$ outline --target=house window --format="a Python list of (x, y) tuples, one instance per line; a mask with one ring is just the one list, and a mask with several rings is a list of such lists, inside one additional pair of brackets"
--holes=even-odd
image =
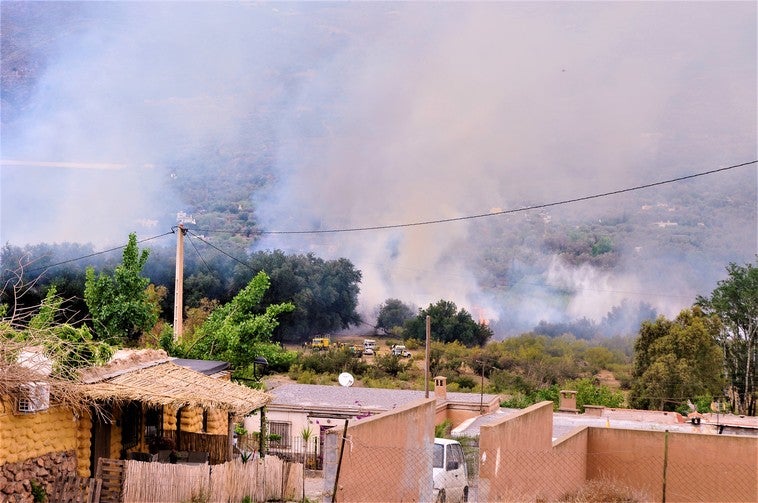
[(145, 440), (149, 443), (155, 443), (163, 434), (163, 417), (162, 408), (153, 408), (151, 407), (146, 409), (145, 414)]
[(281, 447), (279, 448), (289, 447), (291, 443), (291, 423), (287, 422), (270, 422), (268, 424), (268, 431), (271, 447)]
[(122, 449), (126, 450), (135, 447), (139, 442), (140, 425), (141, 421), (142, 409), (139, 402), (131, 402), (123, 407), (121, 413), (121, 431)]

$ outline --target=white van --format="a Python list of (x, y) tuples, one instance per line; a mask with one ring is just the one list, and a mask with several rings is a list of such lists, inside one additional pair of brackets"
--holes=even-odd
[(461, 502), (468, 502), (469, 490), (467, 476), (467, 468), (464, 453), (461, 444), (454, 440), (435, 438), (433, 453), (433, 489), (434, 501), (438, 503)]
[(363, 344), (363, 354), (366, 355), (373, 355), (376, 353), (377, 347), (376, 341), (371, 339), (364, 339)]

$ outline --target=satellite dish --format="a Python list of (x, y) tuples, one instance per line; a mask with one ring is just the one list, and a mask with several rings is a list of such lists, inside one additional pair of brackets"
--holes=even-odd
[(354, 378), (351, 374), (347, 372), (343, 372), (338, 376), (338, 380), (341, 386), (346, 387), (351, 387), (354, 382)]

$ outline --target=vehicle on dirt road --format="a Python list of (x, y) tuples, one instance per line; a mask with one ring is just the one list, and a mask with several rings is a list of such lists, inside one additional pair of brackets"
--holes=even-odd
[(433, 449), (433, 499), (436, 503), (467, 502), (469, 495), (469, 488), (465, 456), (461, 444), (455, 440), (435, 438)]
[(317, 337), (312, 339), (311, 344), (311, 349), (314, 351), (330, 350), (330, 339), (327, 337)]
[(400, 357), (410, 357), (412, 356), (410, 352), (406, 349), (406, 346), (402, 345), (393, 345), (391, 349), (392, 355)]
[(375, 340), (371, 339), (363, 339), (363, 355), (375, 355), (377, 351), (377, 344)]

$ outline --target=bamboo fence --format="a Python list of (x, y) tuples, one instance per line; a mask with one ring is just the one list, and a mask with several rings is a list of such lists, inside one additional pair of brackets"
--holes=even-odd
[(240, 501), (248, 495), (252, 501), (294, 501), (302, 499), (303, 475), (303, 466), (299, 463), (290, 463), (273, 456), (269, 456), (263, 459), (256, 458), (245, 463), (240, 459), (216, 465), (192, 465), (134, 461), (124, 461), (124, 478), (123, 503), (178, 502), (197, 500), (216, 502)]
[(127, 460), (124, 464), (123, 503), (174, 502), (190, 501), (194, 498), (198, 498), (209, 493), (209, 467), (205, 465), (185, 465), (165, 463), (146, 462)]

